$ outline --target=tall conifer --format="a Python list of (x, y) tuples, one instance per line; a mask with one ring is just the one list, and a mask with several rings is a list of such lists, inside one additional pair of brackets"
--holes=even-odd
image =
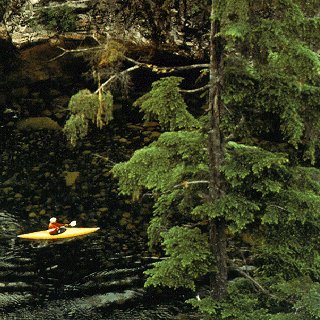
[(152, 192), (154, 200), (153, 216), (148, 229), (150, 246), (161, 244), (166, 257), (147, 271), (146, 285), (190, 288), (196, 291), (202, 286), (204, 294), (188, 301), (215, 319), (320, 319), (319, 230), (320, 191), (319, 150), (320, 118), (319, 106), (320, 96), (320, 60), (319, 56), (320, 2), (315, 0), (211, 0), (209, 88), (206, 110), (200, 119), (191, 114), (182, 96), (181, 85), (182, 77), (165, 77), (153, 83), (151, 91), (134, 102), (145, 113), (145, 118), (158, 120), (164, 131), (157, 141), (135, 152), (129, 161), (117, 164), (112, 171), (118, 179), (121, 192), (137, 198), (146, 191)]

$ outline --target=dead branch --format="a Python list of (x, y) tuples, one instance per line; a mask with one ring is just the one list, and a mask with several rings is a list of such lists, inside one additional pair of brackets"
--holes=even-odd
[(91, 51), (95, 51), (102, 50), (103, 48), (103, 46), (92, 47), (88, 48), (74, 49), (66, 49), (62, 47), (58, 46), (56, 47), (63, 51), (62, 52), (61, 54), (49, 60), (49, 62), (55, 61), (56, 60), (62, 57), (68, 53), (79, 53)]
[(210, 182), (206, 180), (199, 180), (197, 181), (184, 181), (179, 184), (174, 186), (174, 188), (177, 188), (182, 187), (187, 188), (189, 185), (194, 184), (207, 184)]
[[(179, 71), (204, 68), (203, 69), (209, 68), (210, 64), (197, 64), (182, 66), (171, 67), (161, 66), (161, 67), (153, 64), (143, 63), (126, 56), (124, 56), (124, 59), (129, 62), (137, 66), (146, 68), (150, 69), (154, 72), (161, 73), (171, 73), (175, 71)], [(76, 49), (66, 49), (62, 47), (58, 46), (57, 48), (58, 48), (63, 51), (62, 52), (61, 54), (49, 60), (49, 61), (53, 61), (58, 59), (68, 53), (78, 53), (92, 51), (96, 51), (103, 50), (104, 46), (102, 45), (101, 45), (93, 47)]]
[(112, 167), (117, 163), (111, 160), (107, 157), (105, 157), (95, 153), (94, 155), (93, 153), (93, 156), (98, 158), (101, 159), (106, 162), (104, 165), (112, 168)]
[(225, 141), (227, 142), (233, 140), (235, 137), (235, 132), (240, 129), (241, 126), (245, 123), (245, 119), (243, 115), (240, 119), (239, 123), (235, 126), (234, 131), (234, 132), (225, 137)]
[[(205, 68), (209, 68), (209, 64), (196, 64), (183, 66), (169, 67), (158, 66), (153, 64), (149, 64), (140, 62), (129, 57), (124, 56), (123, 58), (130, 63), (134, 64), (134, 66), (122, 71), (122, 72), (113, 75), (107, 80), (99, 86), (95, 93), (99, 93), (99, 91), (110, 84), (114, 80), (121, 75), (123, 75), (139, 68), (145, 68), (149, 69), (153, 72), (165, 74), (166, 73), (171, 73), (177, 71), (189, 70), (196, 69)], [(49, 60), (51, 62), (56, 60), (62, 57), (68, 53), (78, 53), (103, 50), (104, 46), (100, 45), (102, 46), (97, 46), (93, 47), (76, 49), (66, 49), (60, 46), (56, 47), (63, 51), (61, 54)], [(181, 89), (180, 92), (185, 93), (195, 93), (203, 91), (209, 88), (209, 84), (199, 88), (187, 90), (185, 89)]]
[(208, 64), (197, 64), (182, 66), (169, 67), (163, 66), (154, 65), (154, 64), (143, 63), (133, 59), (125, 56), (125, 60), (139, 66), (150, 69), (154, 72), (161, 73), (171, 73), (175, 71), (191, 70), (192, 69), (209, 68), (210, 65)]
[(210, 85), (208, 84), (204, 86), (199, 88), (193, 89), (188, 89), (190, 90), (184, 89), (180, 89), (179, 92), (184, 93), (195, 93), (204, 91), (208, 89), (209, 89)]
[(247, 279), (260, 291), (264, 294), (268, 296), (273, 299), (279, 300), (280, 299), (271, 293), (265, 288), (257, 281), (247, 273), (238, 267), (234, 265), (231, 265), (233, 266), (229, 266), (234, 270), (237, 271), (239, 274), (243, 276)]
[(101, 84), (97, 90), (93, 93), (97, 93), (96, 94), (101, 90), (107, 86), (110, 85), (111, 82), (121, 75), (123, 75), (130, 72), (135, 70), (141, 67), (137, 65), (132, 67), (131, 67), (122, 71), (119, 73), (112, 75), (108, 80)]

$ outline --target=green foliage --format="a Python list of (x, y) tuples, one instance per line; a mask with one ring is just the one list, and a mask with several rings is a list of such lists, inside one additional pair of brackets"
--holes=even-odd
[(311, 279), (307, 277), (302, 278), (298, 278), (291, 281), (283, 281), (274, 285), (274, 287), (278, 292), (282, 299), (292, 302), (292, 311), (285, 314), (275, 314), (271, 319), (279, 320), (286, 319), (311, 320), (316, 319), (320, 319), (320, 285), (317, 283), (313, 283)]
[(82, 139), (87, 135), (89, 126), (88, 125), (88, 121), (81, 115), (71, 115), (67, 121), (63, 129), (64, 132), (71, 144), (72, 145), (76, 145), (76, 142), (80, 139)]
[(245, 228), (249, 224), (254, 221), (257, 214), (260, 210), (259, 204), (257, 202), (251, 201), (245, 197), (239, 194), (234, 194), (230, 193), (223, 196), (213, 203), (209, 202), (206, 202), (194, 208), (191, 213), (193, 215), (204, 219), (208, 218), (213, 219), (219, 217), (224, 217), (228, 221), (229, 225), (229, 230), (233, 232), (238, 232)]
[[(248, 280), (241, 278), (237, 278), (230, 282), (227, 298), (219, 301), (209, 297), (201, 299), (189, 299), (188, 302), (205, 314), (211, 315), (206, 319), (212, 319), (212, 315), (216, 319), (241, 320), (250, 320), (254, 319), (267, 320), (309, 320), (320, 319), (320, 289), (319, 284), (314, 284), (310, 278), (305, 277), (289, 281), (274, 279), (274, 283), (271, 286), (275, 291), (277, 295), (273, 297), (274, 308), (271, 304), (269, 307), (263, 306), (263, 297), (256, 293)], [(285, 308), (290, 309), (284, 312)]]
[[(222, 200), (222, 206), (216, 211), (227, 217), (231, 216), (230, 212), (234, 211), (239, 215), (247, 219), (240, 219), (237, 223), (239, 227), (249, 223), (254, 220), (254, 216), (261, 216), (262, 223), (280, 223), (285, 216), (288, 221), (299, 221), (299, 223), (312, 223), (318, 226), (317, 211), (320, 205), (319, 169), (304, 167), (291, 167), (287, 155), (283, 153), (271, 152), (255, 146), (249, 146), (231, 142), (227, 145), (228, 149), (225, 161), (221, 169), (225, 177), (233, 191), (226, 199), (228, 201), (223, 201), (223, 196), (218, 203)], [(233, 206), (235, 210), (231, 210)], [(227, 207), (223, 204), (226, 203)]]
[(198, 146), (205, 146), (205, 142), (203, 134), (198, 132), (178, 131), (180, 132), (167, 132), (162, 134), (157, 141), (142, 149), (136, 151), (128, 162), (116, 164), (112, 170), (113, 174), (118, 178), (122, 194), (133, 194), (140, 190), (147, 189), (164, 192), (170, 192), (189, 177), (200, 175), (207, 172), (207, 167), (201, 164), (206, 157), (205, 149)]
[(44, 25), (50, 30), (58, 32), (62, 32), (75, 31), (76, 27), (75, 20), (76, 22), (76, 16), (72, 8), (67, 5), (61, 5), (63, 6), (49, 7), (41, 9), (39, 16), (39, 22)]
[(265, 134), (278, 134), (277, 140), (291, 144), (295, 148), (300, 148), (301, 144), (305, 145), (304, 157), (315, 163), (316, 151), (319, 147), (319, 116), (314, 98), (319, 95), (319, 67), (320, 59), (317, 49), (319, 41), (319, 32), (320, 20), (316, 14), (319, 5), (311, 2), (301, 4), (301, 1), (289, 1), (263, 1), (259, 2), (243, 1), (228, 1), (224, 4), (220, 20), (222, 25), (220, 35), (226, 43), (225, 68), (225, 87), (223, 98), (229, 112), (223, 120), (224, 130), (229, 131), (239, 139), (250, 136), (265, 136)]
[(240, 23), (233, 24), (231, 25), (227, 25), (221, 34), (222, 35), (226, 38), (237, 39), (244, 40), (249, 31), (250, 25), (247, 23), (240, 22)]
[(183, 287), (195, 290), (195, 285), (194, 281), (208, 272), (211, 264), (210, 253), (208, 242), (208, 237), (197, 228), (191, 229), (180, 227), (173, 227), (168, 231), (161, 234), (163, 238), (163, 244), (167, 257), (166, 259), (155, 263), (152, 269), (150, 269), (145, 272), (149, 277), (144, 285), (149, 286), (156, 286), (163, 285), (174, 288)]
[[(246, 178), (249, 178), (252, 174), (258, 178), (266, 177), (266, 172), (273, 170), (278, 171), (284, 168), (289, 161), (287, 157), (284, 153), (278, 153), (270, 152), (259, 147), (240, 144), (233, 142), (229, 142), (227, 145), (228, 150), (225, 161), (221, 169), (230, 185), (234, 188), (241, 186), (246, 183)], [(265, 188), (274, 189), (276, 191), (280, 188), (271, 183), (266, 184)], [(257, 186), (261, 189), (261, 184)]]
[(249, 1), (245, 0), (241, 0), (237, 1), (233, 0), (227, 0), (224, 5), (225, 6), (221, 5), (221, 9), (220, 18), (223, 24), (219, 35), (224, 37), (226, 39), (233, 41), (241, 40), (245, 40), (251, 28), (248, 22), (249, 18)]
[[(236, 278), (230, 282), (228, 290), (228, 297), (220, 301), (215, 300), (211, 297), (207, 297), (199, 300), (197, 299), (189, 299), (187, 302), (191, 304), (202, 312), (211, 316), (216, 316), (212, 319), (244, 320), (250, 320), (254, 319), (263, 320), (269, 320), (270, 316), (267, 309), (262, 307), (257, 293), (252, 290), (252, 285), (248, 280), (241, 278)], [(213, 317), (203, 318), (206, 319), (211, 319)]]
[(152, 84), (152, 90), (141, 97), (133, 104), (136, 106), (140, 106), (140, 110), (144, 112), (144, 119), (149, 120), (157, 119), (162, 127), (172, 131), (182, 129), (186, 129), (199, 128), (199, 123), (187, 110), (187, 106), (185, 103), (183, 98), (179, 92), (179, 86), (183, 78), (175, 77), (167, 77), (159, 80)]
[(247, 0), (226, 0), (223, 9), (223, 15), (220, 20), (227, 21), (229, 20), (234, 21), (244, 21), (248, 20), (249, 4), (250, 2)]
[(166, 215), (159, 215), (161, 216), (156, 216), (152, 218), (149, 224), (148, 229), (148, 234), (149, 242), (148, 242), (150, 250), (151, 250), (157, 246), (161, 241), (162, 240), (161, 233), (169, 229), (169, 223), (170, 221), (168, 216)]
[(110, 92), (105, 93), (99, 92), (99, 94), (93, 93), (86, 89), (85, 89), (78, 92), (78, 93), (71, 97), (68, 107), (71, 113), (71, 117), (67, 120), (63, 130), (71, 144), (75, 145), (78, 139), (82, 139), (87, 135), (89, 127), (89, 122), (95, 122), (100, 129), (103, 126), (108, 124), (112, 119), (113, 98)]
[[(155, 191), (155, 216), (152, 220), (149, 230), (150, 243), (154, 245), (161, 241), (161, 236), (173, 225), (180, 222), (178, 218), (184, 216), (196, 221), (223, 216), (227, 220), (229, 231), (240, 232), (246, 228), (250, 229), (251, 224), (262, 223), (259, 236), (257, 254), (263, 266), (258, 272), (269, 277), (281, 269), (281, 275), (285, 280), (307, 273), (318, 278), (316, 270), (320, 260), (315, 252), (319, 249), (316, 242), (319, 227), (317, 216), (319, 205), (320, 186), (319, 170), (315, 168), (292, 166), (287, 153), (270, 151), (260, 147), (231, 142), (227, 144), (225, 160), (221, 169), (226, 179), (228, 193), (222, 196), (213, 203), (200, 196), (206, 189), (206, 185), (198, 185), (196, 189), (183, 183), (187, 178), (202, 179), (208, 175), (207, 158), (205, 150), (205, 135), (194, 132), (173, 132), (161, 134), (159, 140), (141, 150), (137, 151), (129, 161), (115, 166), (113, 172), (118, 179), (122, 192), (132, 194), (137, 190), (150, 189)], [(267, 304), (260, 303), (255, 292), (234, 291), (224, 303), (208, 298), (192, 301), (193, 305), (199, 307), (202, 311), (215, 316), (219, 319), (270, 319), (281, 316), (285, 313), (277, 313)], [(147, 274), (151, 277), (147, 285), (184, 286), (192, 289), (195, 281), (181, 269), (181, 260), (169, 258), (174, 254), (175, 247), (171, 246), (173, 251), (167, 251), (168, 258), (157, 265)], [(300, 244), (306, 233), (310, 236), (304, 246)], [(186, 195), (191, 201), (185, 206), (183, 205)], [(180, 241), (179, 235), (172, 233), (176, 241)], [(315, 231), (311, 238), (311, 230)]]
[(320, 319), (320, 285), (318, 284), (313, 284), (310, 289), (306, 293), (302, 293), (301, 300), (296, 303), (294, 307), (299, 314), (301, 319), (308, 319), (306, 318), (315, 319)]
[(320, 188), (317, 180), (313, 180), (319, 175), (319, 170), (312, 168), (295, 167), (297, 168), (287, 169), (287, 188), (283, 188), (279, 193), (276, 206), (274, 200), (270, 201), (266, 207), (265, 214), (262, 220), (265, 223), (272, 223), (277, 222), (279, 216), (286, 217), (290, 221), (298, 221), (302, 223), (308, 222), (319, 226), (318, 221), (317, 213), (320, 203)]
[(280, 277), (286, 280), (302, 276), (309, 276), (316, 281), (320, 280), (319, 264), (320, 260), (319, 251), (319, 245), (318, 241), (319, 227), (311, 223), (302, 224), (295, 221), (288, 221), (288, 218), (284, 215), (285, 211), (283, 209), (278, 216), (278, 224), (270, 224), (261, 226), (258, 232), (254, 233), (254, 237), (259, 237), (264, 240), (254, 250), (260, 265), (259, 274), (268, 277), (275, 276)]
[(87, 89), (85, 89), (80, 91), (76, 94), (71, 97), (68, 107), (72, 114), (82, 114), (84, 118), (85, 118), (89, 120), (94, 121), (95, 118), (97, 113), (98, 105), (98, 95), (94, 94), (93, 94)]

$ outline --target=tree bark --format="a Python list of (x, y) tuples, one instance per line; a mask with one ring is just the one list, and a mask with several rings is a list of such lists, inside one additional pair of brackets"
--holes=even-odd
[[(209, 101), (209, 118), (210, 124), (208, 140), (209, 172), (209, 198), (212, 203), (218, 200), (224, 193), (224, 181), (220, 171), (220, 167), (224, 157), (224, 143), (223, 134), (220, 129), (220, 122), (223, 110), (223, 106), (221, 97), (223, 86), (223, 72), (222, 68), (223, 48), (222, 38), (216, 35), (220, 32), (220, 21), (216, 13), (220, 5), (220, 0), (212, 1), (212, 17), (210, 39), (210, 78)], [(212, 274), (210, 283), (212, 296), (219, 299), (225, 296), (227, 288), (227, 260), (226, 227), (226, 222), (223, 216), (210, 220), (209, 226), (210, 246), (216, 262), (216, 272)]]

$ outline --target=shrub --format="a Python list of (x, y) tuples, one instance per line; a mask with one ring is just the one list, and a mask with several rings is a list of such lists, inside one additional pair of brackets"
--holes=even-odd
[(48, 8), (43, 8), (40, 12), (39, 23), (44, 25), (50, 30), (60, 32), (74, 31), (76, 28), (75, 19), (76, 21), (76, 15), (73, 11), (73, 9), (66, 5), (62, 5), (64, 6), (60, 6)]

